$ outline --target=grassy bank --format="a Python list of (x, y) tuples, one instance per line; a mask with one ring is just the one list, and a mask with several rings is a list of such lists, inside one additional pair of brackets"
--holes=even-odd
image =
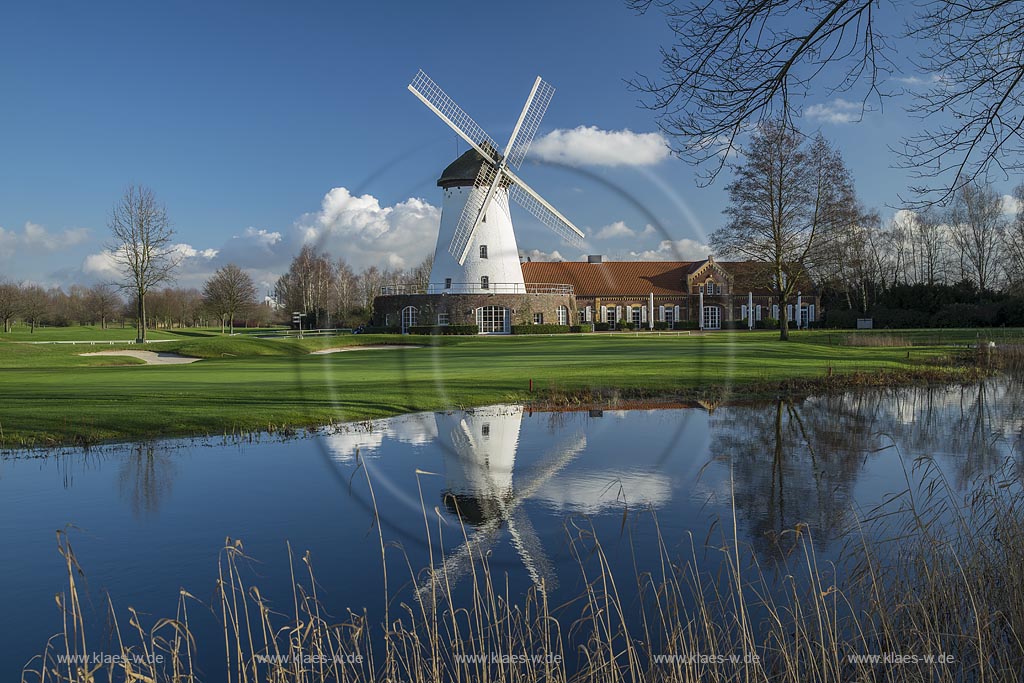
[[(350, 335), (331, 338), (265, 339), (188, 330), (168, 333), (174, 339), (148, 348), (202, 358), (203, 362), (173, 366), (147, 366), (137, 359), (107, 356), (83, 358), (79, 353), (128, 347), (0, 343), (0, 447), (13, 448), (170, 436), (203, 435), (302, 428), (332, 421), (377, 418), (406, 412), (524, 401), (568, 405), (617, 400), (723, 398), (836, 388), (864, 383), (970, 379), (947, 359), (979, 341), (978, 330), (900, 332), (903, 345), (856, 343), (873, 335), (818, 331), (794, 333), (791, 343), (779, 343), (774, 332), (720, 332), (703, 335), (601, 334), (542, 337), (410, 337)], [(309, 352), (328, 347), (419, 342), (424, 348), (313, 355)], [(999, 340), (1022, 339), (1020, 331), (999, 330)]]

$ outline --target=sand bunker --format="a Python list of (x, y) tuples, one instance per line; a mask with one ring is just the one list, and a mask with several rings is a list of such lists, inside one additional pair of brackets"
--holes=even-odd
[(111, 350), (107, 351), (103, 351), (79, 354), (83, 356), (125, 356), (137, 358), (143, 360), (147, 364), (163, 365), (164, 364), (186, 364), (195, 362), (201, 359), (167, 352), (160, 352), (137, 350)]
[(321, 355), (345, 352), (365, 350), (407, 349), (422, 348), (422, 346), (416, 345), (382, 345), (349, 346), (345, 347), (336, 347), (312, 351), (311, 355)]

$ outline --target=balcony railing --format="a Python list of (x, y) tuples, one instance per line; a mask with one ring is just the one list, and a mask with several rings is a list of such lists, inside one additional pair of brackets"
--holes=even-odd
[(553, 294), (573, 296), (574, 290), (573, 285), (560, 283), (501, 283), (490, 282), (486, 287), (477, 282), (471, 283), (429, 283), (426, 288), (419, 285), (409, 284), (388, 285), (380, 287), (380, 296), (411, 294)]

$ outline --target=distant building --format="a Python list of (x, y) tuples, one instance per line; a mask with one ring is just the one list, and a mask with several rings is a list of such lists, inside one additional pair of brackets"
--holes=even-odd
[[(712, 257), (699, 261), (680, 262), (656, 261), (606, 261), (600, 256), (590, 256), (587, 262), (522, 262), (523, 284), (506, 289), (499, 288), (446, 292), (444, 285), (431, 284), (425, 292), (401, 287), (386, 288), (375, 301), (374, 325), (405, 328), (415, 325), (479, 325), (481, 333), (500, 334), (509, 332), (512, 324), (555, 324), (604, 323), (617, 330), (627, 321), (638, 327), (653, 327), (655, 323), (665, 323), (668, 328), (720, 329), (724, 326), (745, 327), (767, 319), (780, 319), (780, 312), (763, 262), (718, 262)], [(786, 305), (789, 319), (803, 327), (819, 319), (821, 312), (819, 293), (810, 282), (802, 282)]]
[[(592, 256), (585, 262), (524, 262), (522, 266), (526, 284), (556, 282), (565, 283), (573, 287), (577, 320), (584, 322), (601, 322), (615, 325), (622, 322), (631, 322), (638, 326), (648, 326), (652, 296), (654, 301), (654, 321), (705, 329), (720, 329), (723, 324), (748, 321), (748, 313), (752, 313), (754, 322), (780, 318), (780, 312), (770, 284), (773, 280), (764, 263), (750, 261), (740, 262), (720, 262), (711, 257), (698, 261), (605, 261), (601, 256)], [(797, 283), (797, 290), (787, 303), (789, 319), (803, 326), (819, 319), (821, 312), (818, 290), (809, 282)]]

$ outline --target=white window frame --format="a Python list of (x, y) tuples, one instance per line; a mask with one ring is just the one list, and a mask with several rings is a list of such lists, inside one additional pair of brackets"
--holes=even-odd
[(401, 334), (408, 334), (408, 330), (410, 327), (418, 325), (418, 309), (413, 306), (406, 306), (401, 311)]
[(483, 275), (485, 276), (480, 276), (480, 288), (483, 290), (490, 290), (489, 283), (489, 276)]
[(437, 326), (448, 326), (450, 323), (450, 317), (448, 313), (437, 313)]
[(533, 315), (533, 325), (540, 325), (544, 324), (543, 312), (535, 312)]
[(565, 326), (569, 324), (569, 311), (568, 307), (562, 305), (557, 308), (556, 314), (557, 316), (557, 324)]

